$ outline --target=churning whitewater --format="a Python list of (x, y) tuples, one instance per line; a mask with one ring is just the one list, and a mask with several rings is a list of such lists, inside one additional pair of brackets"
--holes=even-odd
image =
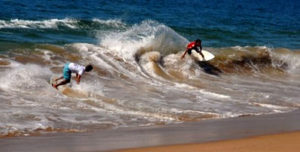
[[(214, 119), (285, 112), (299, 109), (300, 75), (300, 55), (299, 51), (282, 48), (271, 48), (264, 46), (239, 46), (215, 48), (204, 47), (216, 56), (213, 60), (202, 62), (195, 61), (187, 55), (185, 59), (179, 59), (189, 41), (171, 28), (161, 23), (149, 20), (130, 26), (118, 20), (93, 20), (86, 27), (72, 19), (56, 20), (52, 19), (45, 21), (28, 21), (20, 20), (0, 21), (0, 28), (37, 29), (47, 28), (55, 31), (61, 28), (71, 30), (78, 28), (94, 28), (106, 26), (106, 30), (96, 30), (92, 33), (97, 37), (98, 44), (74, 42), (62, 45), (58, 45), (43, 43), (23, 43), (5, 42), (5, 46), (0, 46), (7, 51), (1, 52), (0, 59), (0, 110), (2, 114), (0, 124), (0, 136), (10, 136), (27, 135), (45, 132), (78, 132), (121, 127), (157, 125), (207, 119)], [(79, 86), (73, 79), (70, 84), (71, 89), (60, 92), (51, 87), (48, 80), (53, 76), (57, 76), (62, 74), (63, 65), (67, 62), (74, 62), (84, 65), (90, 63), (94, 65), (94, 70), (84, 75)]]

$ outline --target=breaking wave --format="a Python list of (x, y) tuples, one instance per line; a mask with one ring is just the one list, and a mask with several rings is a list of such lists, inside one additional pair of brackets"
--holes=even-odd
[(90, 20), (81, 20), (69, 18), (64, 18), (66, 19), (56, 19), (36, 20), (28, 20), (18, 19), (4, 20), (0, 20), (0, 29), (6, 28), (7, 29), (57, 29), (61, 28), (78, 29), (93, 29), (99, 28), (105, 26), (109, 26), (117, 28), (127, 27), (125, 26), (127, 25), (120, 20), (107, 20), (95, 19), (97, 18)]
[[(195, 61), (187, 55), (184, 59), (180, 59), (188, 40), (166, 25), (153, 21), (148, 20), (132, 26), (127, 25), (118, 20), (104, 21), (94, 19), (91, 24), (102, 25), (119, 28), (102, 30), (98, 27), (93, 29), (97, 31), (98, 42), (94, 44), (88, 43), (71, 43), (59, 46), (51, 44), (26, 44), (10, 45), (9, 50), (1, 53), (0, 58), (0, 101), (0, 112), (4, 114), (0, 122), (0, 136), (8, 136), (32, 134), (39, 132), (76, 132), (119, 127), (157, 125), (197, 120), (286, 112), (299, 109), (300, 61), (300, 54), (298, 50), (291, 50), (284, 48), (271, 48), (264, 46), (240, 46), (217, 48), (203, 47), (216, 56), (213, 60), (202, 62)], [(65, 62), (74, 62), (84, 65), (90, 63), (94, 65), (93, 71), (84, 75), (79, 86), (72, 80), (69, 89), (60, 92), (52, 88), (49, 82), (50, 77), (62, 75), (62, 69)], [(0, 26), (20, 28), (57, 28), (61, 24), (69, 28), (79, 28), (83, 21), (65, 19), (54, 21), (49, 20), (27, 23), (19, 21), (1, 21)], [(53, 23), (53, 27), (46, 25), (49, 21)]]

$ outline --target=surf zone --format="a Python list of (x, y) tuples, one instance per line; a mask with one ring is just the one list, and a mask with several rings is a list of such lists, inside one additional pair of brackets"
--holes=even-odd
[[(265, 46), (250, 46), (210, 47), (203, 43), (203, 50), (213, 57), (204, 61), (194, 59), (194, 55), (187, 55), (183, 60), (181, 57), (189, 41), (181, 34), (165, 24), (149, 20), (143, 21), (132, 26), (117, 20), (106, 21), (96, 20), (89, 22), (62, 19), (33, 22), (24, 22), (20, 20), (13, 20), (0, 22), (3, 29), (10, 31), (9, 27), (17, 31), (24, 30), (32, 38), (32, 42), (1, 41), (0, 68), (0, 88), (1, 112), (5, 113), (0, 123), (0, 133), (1, 137), (12, 136), (22, 136), (53, 132), (81, 132), (122, 127), (160, 125), (208, 119), (237, 117), (286, 112), (298, 109), (300, 71), (299, 50), (284, 48), (273, 48)], [(66, 62), (72, 62), (84, 65), (91, 63), (94, 67), (93, 71), (83, 75), (80, 84), (77, 84), (73, 74), (69, 85), (58, 87), (58, 91), (50, 85), (53, 76), (62, 75), (62, 71)], [(31, 31), (49, 32), (49, 27), (54, 33), (66, 28), (65, 35), (75, 32), (67, 41), (57, 41), (58, 44), (36, 42), (34, 37), (39, 37), (39, 34), (30, 35)], [(97, 42), (93, 43), (84, 34), (88, 28), (96, 29), (88, 35), (95, 38)], [(85, 37), (84, 42), (77, 42), (81, 36)], [(76, 27), (82, 30), (76, 34)], [(49, 21), (53, 27), (48, 26)], [(104, 31), (98, 30), (102, 28), (106, 29)]]

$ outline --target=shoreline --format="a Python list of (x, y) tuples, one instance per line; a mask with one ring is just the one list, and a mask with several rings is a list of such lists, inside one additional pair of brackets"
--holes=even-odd
[(215, 141), (204, 143), (187, 144), (181, 145), (182, 144), (166, 146), (151, 147), (132, 149), (117, 150), (112, 152), (147, 152), (151, 151), (160, 152), (193, 152), (197, 151), (208, 152), (214, 152), (218, 151), (227, 152), (254, 152), (252, 151), (259, 152), (298, 152), (300, 148), (299, 139), (300, 141), (300, 131), (292, 132), (275, 134), (258, 136), (251, 137), (239, 139), (229, 140)]
[(276, 114), (242, 117), (212, 120), (205, 120), (197, 122), (187, 122), (179, 124), (174, 124), (162, 126), (139, 127), (117, 128), (119, 129), (103, 130), (94, 132), (78, 133), (60, 133), (48, 134), (39, 136), (19, 137), (4, 138), (0, 139), (0, 151), (27, 152), (38, 152), (42, 150), (44, 152), (62, 152), (77, 151), (75, 152), (114, 151), (124, 149), (132, 149), (146, 147), (153, 147), (171, 145), (180, 145), (196, 143), (203, 143), (227, 140), (239, 139), (265, 135), (300, 131), (300, 109), (292, 112)]

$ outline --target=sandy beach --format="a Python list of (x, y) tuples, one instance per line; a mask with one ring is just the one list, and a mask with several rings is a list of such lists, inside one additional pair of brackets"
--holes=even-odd
[[(136, 151), (201, 151), (273, 151), (296, 151), (299, 149), (300, 127), (300, 110), (288, 113), (232, 118), (227, 119), (209, 120), (161, 126), (135, 127), (122, 128), (83, 133), (57, 133), (38, 136), (3, 138), (0, 139), (0, 151), (21, 152), (51, 152), (94, 152), (123, 150), (132, 151), (136, 148), (151, 147), (155, 148), (136, 149)], [(166, 146), (168, 147), (158, 147), (160, 146)], [(174, 146), (168, 146), (169, 145), (176, 145)]]
[(300, 131), (297, 132), (285, 133), (270, 135), (259, 136), (234, 140), (229, 140), (197, 144), (174, 145), (170, 146), (154, 147), (134, 149), (120, 150), (114, 152), (193, 152), (197, 151), (206, 152), (216, 152), (220, 151), (225, 152), (298, 152), (300, 148), (300, 143), (299, 145), (300, 137)]

